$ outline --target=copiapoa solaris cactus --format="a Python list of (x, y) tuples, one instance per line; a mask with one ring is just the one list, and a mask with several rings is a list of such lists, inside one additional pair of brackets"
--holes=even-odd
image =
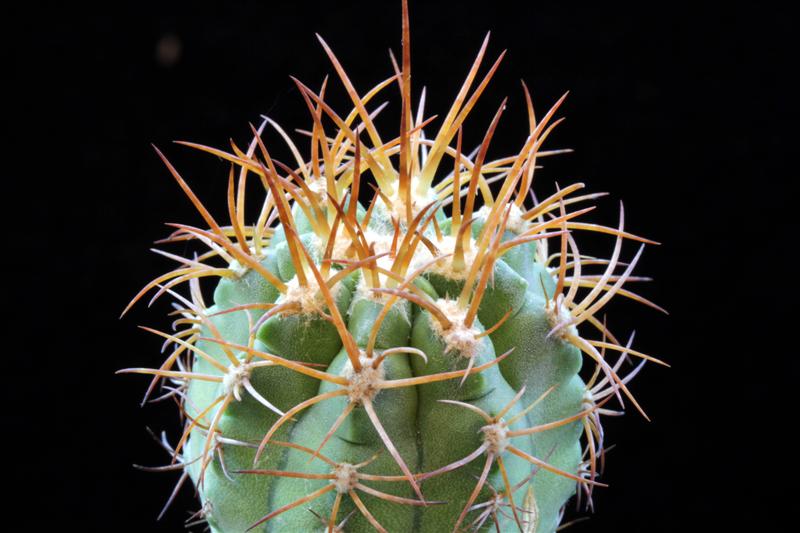
[[(202, 506), (189, 522), (207, 524), (213, 532), (371, 532), (516, 531), (550, 533), (559, 526), (567, 500), (574, 496), (590, 506), (606, 445), (600, 417), (618, 414), (623, 402), (641, 410), (627, 385), (646, 361), (662, 362), (635, 350), (608, 331), (601, 309), (616, 295), (659, 308), (626, 288), (647, 239), (625, 232), (622, 205), (616, 229), (581, 221), (601, 194), (585, 194), (582, 182), (566, 186), (539, 200), (530, 193), (539, 163), (560, 151), (543, 149), (564, 96), (539, 118), (523, 83), (530, 132), (513, 155), (490, 160), (486, 154), (505, 107), (504, 99), (475, 151), (462, 146), (462, 127), (501, 61), (502, 54), (480, 78), (488, 34), (460, 90), (432, 139), (423, 133), (435, 120), (424, 116), (424, 96), (412, 107), (408, 9), (403, 1), (401, 61), (392, 60), (393, 74), (365, 93), (357, 92), (331, 48), (319, 39), (354, 107), (342, 115), (325, 103), (325, 82), (318, 92), (295, 80), (312, 118), (308, 158), (278, 124), (265, 117), (247, 147), (227, 151), (183, 142), (231, 163), (227, 193), (227, 221), (222, 222), (207, 210), (178, 171), (156, 150), (203, 219), (203, 227), (176, 224), (166, 243), (202, 243), (204, 250), (188, 258), (157, 250), (179, 266), (146, 285), (128, 307), (150, 292), (174, 297), (174, 333), (144, 328), (165, 340), (168, 355), (159, 368), (132, 368), (120, 371), (153, 376), (145, 399), (176, 398), (185, 424), (177, 443), (161, 439), (173, 462), (157, 469), (181, 472), (176, 489), (192, 480)], [(401, 103), (399, 136), (386, 140), (374, 125), (376, 95), (399, 87)], [(615, 241), (608, 259), (581, 255), (577, 242), (584, 231), (607, 234)], [(252, 225), (246, 225), (245, 200), (248, 179), (258, 185), (264, 202)], [(267, 126), (295, 158), (286, 164), (272, 157), (267, 145)], [(638, 241), (640, 248), (629, 262), (621, 262), (623, 241)], [(203, 278), (219, 278), (211, 302), (200, 287)]]

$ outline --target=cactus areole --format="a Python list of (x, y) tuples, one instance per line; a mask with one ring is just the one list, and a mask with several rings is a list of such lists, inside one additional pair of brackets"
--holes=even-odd
[[(582, 182), (530, 195), (537, 166), (560, 151), (544, 149), (564, 97), (538, 116), (523, 82), (529, 133), (510, 154), (492, 160), (486, 154), (505, 107), (504, 99), (476, 149), (462, 145), (462, 127), (501, 61), (502, 55), (481, 75), (489, 38), (483, 43), (450, 110), (437, 117), (425, 116), (424, 95), (412, 105), (408, 8), (402, 3), (402, 54), (386, 79), (366, 92), (354, 86), (328, 44), (319, 39), (354, 107), (338, 112), (325, 102), (325, 84), (317, 91), (294, 79), (311, 117), (307, 155), (278, 124), (265, 117), (247, 146), (223, 150), (182, 142), (230, 162), (225, 220), (207, 210), (178, 171), (156, 150), (202, 218), (201, 226), (174, 224), (166, 243), (200, 243), (203, 248), (188, 258), (157, 249), (179, 266), (146, 285), (128, 307), (147, 295), (174, 297), (173, 332), (144, 328), (166, 340), (167, 356), (159, 367), (121, 370), (151, 376), (145, 400), (173, 397), (179, 405), (185, 425), (177, 442), (160, 441), (172, 457), (166, 469), (179, 475), (178, 486), (194, 484), (201, 506), (189, 523), (207, 524), (213, 532), (372, 532), (516, 531), (550, 533), (558, 527), (570, 498), (589, 506), (599, 478), (605, 444), (601, 416), (618, 414), (623, 402), (641, 411), (627, 384), (646, 361), (662, 362), (635, 350), (608, 330), (602, 310), (612, 297), (625, 297), (658, 309), (656, 305), (626, 288), (644, 244), (653, 242), (625, 231), (622, 206), (617, 228), (584, 222), (598, 194), (585, 193)], [(374, 126), (379, 93), (400, 89), (399, 129), (387, 138)], [(604, 233), (611, 242), (608, 258), (589, 257), (580, 253), (577, 241), (588, 232)], [(293, 157), (283, 163), (270, 155), (269, 142), (285, 143)], [(259, 194), (260, 210), (245, 214), (245, 194)], [(639, 252), (623, 262), (623, 242), (638, 241)], [(207, 277), (216, 282), (212, 300), (200, 288)]]

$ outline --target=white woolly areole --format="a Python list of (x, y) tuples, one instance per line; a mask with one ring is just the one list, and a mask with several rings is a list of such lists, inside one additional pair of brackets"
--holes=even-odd
[[(340, 221), (336, 234), (331, 256), (334, 259), (340, 259), (357, 260), (358, 256), (356, 255), (355, 251), (350, 249), (353, 244), (353, 236), (344, 223)], [(389, 249), (390, 243), (384, 246), (381, 241), (386, 239), (386, 237), (369, 229), (364, 229), (364, 235), (368, 243), (376, 242), (376, 253), (380, 253)], [(324, 246), (320, 251), (324, 254)]]
[(347, 463), (339, 463), (334, 468), (333, 473), (336, 477), (332, 481), (333, 484), (337, 492), (342, 493), (347, 493), (355, 488), (355, 487), (358, 482), (357, 470), (354, 465)]
[(223, 377), (222, 382), (223, 390), (226, 395), (233, 394), (237, 401), (241, 401), (241, 390), (246, 380), (249, 379), (251, 370), (249, 365), (243, 363), (239, 364), (231, 364)]
[(249, 271), (249, 267), (241, 264), (239, 261), (234, 259), (233, 261), (229, 263), (228, 268), (236, 277), (237, 279), (242, 277)]
[[(523, 212), (515, 203), (511, 203), (510, 212), (506, 225), (506, 229), (516, 234), (520, 234), (527, 230), (529, 226), (529, 222), (522, 218)], [(485, 221), (488, 219), (491, 209), (489, 206), (483, 206), (476, 211), (476, 216)]]
[(484, 435), (484, 441), (487, 445), (487, 452), (496, 455), (503, 453), (509, 445), (508, 429), (502, 421), (494, 424), (489, 425), (482, 428)]
[(535, 249), (534, 260), (542, 265), (546, 265), (548, 258), (548, 238), (536, 240), (537, 244)]
[(573, 318), (569, 310), (563, 303), (564, 297), (561, 293), (556, 299), (555, 304), (551, 303), (550, 307), (546, 311), (549, 323), (552, 329), (558, 330), (554, 334), (563, 339), (570, 335), (574, 336), (578, 336), (577, 328), (571, 323)]
[[(439, 250), (441, 255), (452, 254), (447, 258), (439, 261), (428, 267), (427, 271), (436, 273), (448, 279), (455, 280), (465, 280), (469, 272), (469, 266), (473, 264), (476, 260), (477, 247), (474, 239), (470, 238), (470, 245), (469, 250), (464, 249), (464, 260), (467, 267), (460, 271), (453, 270), (453, 257), (457, 238), (449, 235), (443, 235), (441, 240), (438, 240), (434, 243)], [(416, 268), (420, 266), (424, 263), (430, 261), (433, 257), (427, 248), (423, 247), (424, 253), (416, 254), (411, 268)]]
[(443, 314), (450, 320), (451, 324), (450, 328), (444, 329), (440, 322), (433, 316), (429, 317), (432, 328), (444, 341), (446, 346), (445, 353), (456, 350), (465, 358), (471, 359), (475, 354), (480, 339), (476, 337), (481, 333), (478, 329), (471, 327), (468, 328), (464, 323), (467, 312), (467, 309), (460, 309), (456, 300), (440, 299), (436, 301), (436, 305)]
[(382, 362), (376, 369), (372, 367), (374, 360), (366, 357), (363, 353), (358, 357), (361, 364), (361, 368), (357, 373), (348, 359), (343, 370), (341, 375), (350, 381), (347, 389), (348, 397), (351, 402), (361, 403), (366, 399), (372, 399), (380, 390), (379, 384), (385, 378), (385, 370)]
[(586, 388), (584, 391), (581, 403), (583, 408), (588, 410), (596, 406), (596, 402), (592, 393), (590, 389)]
[(309, 189), (314, 193), (321, 197), (325, 197), (327, 190), (327, 182), (325, 176), (321, 176), (318, 178), (314, 178), (312, 175), (306, 182)]
[(354, 254), (348, 254), (348, 250), (352, 244), (352, 240), (349, 233), (345, 227), (341, 223), (337, 230), (331, 255), (332, 259), (351, 259)]
[[(250, 269), (251, 267), (241, 264), (238, 260), (234, 259), (228, 264), (228, 269), (235, 275), (237, 279), (245, 275)], [(249, 247), (250, 256), (257, 261), (263, 260), (263, 256), (257, 252), (256, 247)]]
[[(410, 189), (411, 205), (412, 217), (416, 217), (422, 208), (437, 199), (436, 192), (430, 187), (422, 194), (418, 191), (419, 187), (419, 181), (418, 176), (414, 175), (411, 180)], [(399, 192), (399, 179), (392, 185), (397, 187), (385, 194), (390, 200), (392, 204), (391, 215), (401, 221), (401, 224), (405, 224), (407, 218), (405, 197), (400, 197)]]
[[(277, 303), (281, 304), (293, 302), (299, 304), (299, 309), (295, 310), (288, 309), (281, 314), (298, 314), (321, 313), (326, 305), (324, 298), (316, 278), (312, 273), (306, 271), (306, 276), (307, 286), (301, 286), (296, 275), (286, 283), (286, 292), (281, 295)], [(338, 283), (329, 289), (331, 296), (335, 301), (340, 285)]]

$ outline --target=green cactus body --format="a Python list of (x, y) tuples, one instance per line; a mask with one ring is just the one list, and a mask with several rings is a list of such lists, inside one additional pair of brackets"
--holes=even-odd
[[(584, 185), (574, 184), (526, 207), (526, 196), (561, 99), (538, 122), (525, 89), (531, 129), (519, 152), (509, 157), (488, 161), (485, 154), (506, 102), (497, 112), (476, 155), (468, 158), (462, 150), (460, 129), (473, 102), (464, 100), (486, 50), (485, 41), (463, 90), (432, 141), (421, 136), (422, 113), (410, 113), (410, 68), (405, 48), (398, 79), (404, 104), (401, 137), (386, 143), (374, 129), (367, 105), (393, 78), (359, 98), (352, 89), (354, 111), (336, 115), (319, 94), (297, 82), (313, 116), (312, 157), (303, 162), (295, 145), (296, 168), (272, 160), (258, 129), (247, 150), (223, 151), (198, 147), (232, 161), (228, 199), (229, 225), (218, 224), (169, 162), (167, 166), (204, 218), (208, 229), (179, 225), (172, 241), (202, 241), (210, 250), (190, 260), (171, 255), (182, 266), (148, 284), (133, 302), (152, 289), (175, 296), (180, 327), (173, 335), (153, 330), (175, 348), (160, 368), (124, 370), (154, 376), (149, 395), (158, 386), (179, 400), (186, 420), (183, 435), (173, 454), (195, 486), (203, 508), (193, 517), (217, 532), (515, 531), (552, 533), (559, 525), (566, 502), (579, 491), (590, 500), (604, 446), (600, 415), (617, 414), (604, 404), (625, 395), (638, 407), (626, 385), (640, 366), (621, 376), (631, 357), (662, 363), (615, 339), (598, 313), (613, 295), (622, 295), (656, 307), (623, 287), (638, 259), (620, 263), (623, 240), (651, 242), (624, 231), (622, 210), (618, 229), (577, 222), (596, 195), (575, 195)], [(574, 236), (582, 230), (610, 234), (616, 243), (608, 261), (580, 254)], [(257, 175), (265, 193), (263, 206), (253, 226), (243, 224), (247, 175)], [(219, 276), (211, 305), (205, 305), (199, 279)], [(377, 182), (376, 193), (363, 205), (351, 200), (364, 194), (367, 173)], [(352, 88), (331, 50), (323, 43), (347, 89)], [(404, 2), (404, 43), (408, 42), (407, 9)], [(188, 281), (188, 297), (173, 288)]]

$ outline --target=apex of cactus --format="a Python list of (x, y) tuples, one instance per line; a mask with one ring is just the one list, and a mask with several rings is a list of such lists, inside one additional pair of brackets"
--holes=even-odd
[[(169, 451), (181, 485), (191, 478), (202, 506), (190, 521), (206, 521), (212, 531), (502, 531), (551, 532), (559, 525), (566, 502), (575, 494), (590, 505), (606, 446), (600, 417), (621, 414), (609, 404), (626, 400), (646, 416), (627, 385), (647, 361), (666, 364), (615, 337), (601, 312), (614, 296), (661, 308), (627, 288), (645, 245), (657, 243), (626, 231), (622, 205), (617, 228), (582, 221), (602, 193), (581, 194), (582, 182), (559, 188), (540, 200), (529, 194), (541, 161), (562, 151), (543, 149), (566, 93), (539, 117), (523, 82), (529, 132), (511, 155), (490, 159), (487, 152), (507, 104), (503, 99), (477, 148), (465, 150), (462, 131), (474, 106), (498, 68), (503, 53), (477, 82), (488, 46), (488, 34), (451, 107), (443, 117), (425, 117), (424, 94), (412, 112), (409, 13), (402, 0), (402, 60), (392, 59), (393, 74), (365, 93), (356, 89), (329, 45), (318, 37), (354, 107), (345, 113), (336, 112), (325, 100), (327, 79), (317, 91), (294, 79), (311, 117), (310, 150), (306, 155), (278, 124), (265, 117), (246, 148), (232, 143), (229, 151), (186, 142), (181, 143), (229, 161), (226, 222), (212, 214), (159, 149), (155, 150), (204, 220), (203, 227), (178, 223), (162, 244), (197, 243), (203, 248), (188, 258), (156, 249), (179, 266), (145, 285), (122, 314), (148, 293), (175, 298), (173, 333), (144, 328), (162, 338), (171, 349), (159, 368), (132, 368), (120, 371), (152, 376), (145, 400), (175, 397), (185, 421), (181, 438)], [(401, 99), (399, 136), (386, 139), (375, 126), (374, 98), (396, 85)], [(581, 233), (609, 234), (615, 240), (609, 259), (586, 256), (577, 246)], [(280, 162), (267, 149), (267, 125), (289, 149), (294, 161)], [(638, 241), (641, 247), (629, 262), (622, 262), (623, 242)], [(261, 207), (257, 214), (244, 211), (255, 184)], [(204, 278), (218, 279), (211, 301), (200, 286)], [(424, 132), (440, 123), (431, 139)]]

